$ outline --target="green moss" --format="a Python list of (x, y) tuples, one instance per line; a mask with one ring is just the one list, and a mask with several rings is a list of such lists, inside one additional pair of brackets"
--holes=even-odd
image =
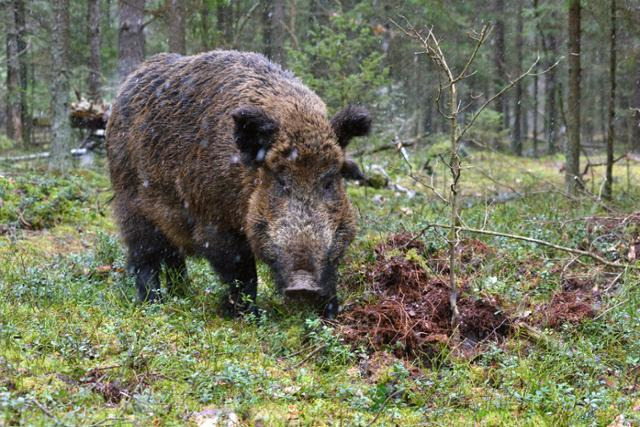
[[(275, 293), (267, 270), (260, 265), (259, 307), (266, 313), (263, 319), (225, 320), (215, 313), (223, 287), (204, 261), (189, 260), (192, 283), (187, 297), (171, 299), (162, 305), (138, 305), (130, 278), (122, 272), (125, 255), (106, 204), (110, 196), (105, 172), (78, 172), (63, 178), (32, 172), (0, 180), (3, 204), (0, 215), (13, 229), (0, 235), (0, 423), (33, 425), (150, 424), (182, 425), (191, 414), (206, 407), (232, 410), (248, 425), (260, 418), (266, 425), (311, 424), (367, 425), (377, 417), (378, 425), (607, 425), (620, 414), (638, 422), (635, 372), (640, 361), (640, 342), (638, 272), (626, 271), (600, 304), (609, 310), (599, 318), (545, 333), (553, 345), (530, 341), (517, 334), (500, 345), (489, 346), (472, 360), (458, 358), (448, 352), (413, 362), (423, 373), (414, 377), (405, 366), (390, 361), (373, 376), (366, 375), (367, 351), (347, 345), (334, 329), (320, 322), (316, 316), (286, 305)], [(472, 151), (466, 159), (467, 165), (500, 172), (500, 180), (524, 193), (535, 193), (506, 203), (486, 204), (476, 195), (505, 190), (472, 168), (463, 171), (462, 194), (474, 203), (464, 204), (463, 221), (470, 226), (527, 235), (570, 246), (590, 245), (597, 236), (586, 232), (583, 217), (609, 214), (588, 198), (575, 203), (548, 189), (563, 182), (554, 157), (536, 160)], [(442, 231), (426, 225), (447, 220), (447, 207), (407, 175), (406, 162), (390, 153), (365, 161), (384, 165), (394, 182), (420, 191), (413, 199), (395, 190), (350, 186), (348, 191), (359, 213), (360, 230), (341, 273), (357, 275), (358, 286), (340, 289), (344, 301), (352, 302), (366, 297), (371, 284), (357, 273), (375, 260), (374, 247), (392, 232), (419, 232), (428, 252), (409, 251), (404, 255), (418, 264), (429, 263), (432, 252), (445, 247)], [(526, 303), (546, 302), (562, 284), (561, 273), (572, 257), (556, 250), (501, 238), (473, 235), (493, 248), (495, 255), (484, 257), (481, 265), (469, 278), (469, 292), (499, 298), (504, 307), (528, 320)], [(638, 193), (623, 194), (625, 174), (617, 169), (615, 209), (623, 216), (637, 209)], [(118, 385), (128, 396), (118, 403), (108, 403), (97, 385), (85, 379), (94, 368), (101, 368), (100, 381)], [(586, 258), (572, 264), (584, 274), (595, 274), (609, 281), (616, 276), (600, 274), (601, 267)], [(16, 215), (20, 211), (42, 227), (36, 231), (24, 227)], [(420, 165), (424, 152), (412, 153), (411, 161)], [(441, 190), (445, 181), (438, 175), (434, 186)], [(631, 224), (624, 231), (630, 236), (638, 231)], [(640, 175), (637, 167), (632, 168), (632, 180)]]

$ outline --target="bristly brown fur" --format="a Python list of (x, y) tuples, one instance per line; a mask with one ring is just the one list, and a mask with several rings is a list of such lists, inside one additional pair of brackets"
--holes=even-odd
[(255, 299), (255, 256), (264, 260), (273, 268), (279, 287), (287, 286), (297, 271), (310, 272), (329, 299), (335, 299), (335, 271), (340, 258), (355, 233), (354, 215), (346, 198), (340, 173), (346, 162), (343, 149), (351, 137), (366, 134), (370, 126), (369, 114), (361, 107), (348, 107), (331, 122), (321, 99), (292, 75), (258, 54), (229, 51), (214, 51), (196, 56), (162, 54), (154, 56), (129, 76), (122, 86), (114, 105), (107, 132), (109, 165), (115, 195), (114, 206), (124, 239), (129, 249), (129, 263), (142, 299), (157, 299), (160, 287), (157, 273), (162, 263), (179, 280), (186, 279), (184, 256), (189, 255), (205, 256), (231, 288), (231, 303), (237, 305), (242, 294)]

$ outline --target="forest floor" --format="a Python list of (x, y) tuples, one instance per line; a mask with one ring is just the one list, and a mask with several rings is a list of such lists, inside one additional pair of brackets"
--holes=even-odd
[[(364, 157), (369, 173), (384, 169), (395, 188), (377, 189), (350, 185), (348, 191), (359, 215), (359, 233), (344, 262), (340, 290), (345, 311), (332, 323), (287, 306), (275, 292), (267, 269), (261, 265), (258, 304), (263, 317), (226, 320), (217, 313), (224, 289), (203, 260), (189, 260), (191, 283), (187, 296), (155, 305), (138, 305), (131, 280), (124, 273), (124, 253), (109, 209), (110, 187), (103, 161), (63, 177), (46, 174), (41, 163), (0, 166), (0, 425), (204, 425), (204, 421), (245, 425), (623, 425), (640, 423), (640, 274), (638, 269), (609, 267), (589, 258), (522, 241), (483, 235), (462, 234), (460, 279), (463, 322), (457, 335), (448, 324), (449, 309), (445, 285), (448, 269), (444, 231), (429, 225), (447, 222), (448, 208), (423, 183), (447, 194), (441, 159), (433, 153), (410, 153), (411, 170), (398, 153), (388, 151)], [(635, 161), (616, 164), (615, 200), (605, 205), (595, 197), (567, 198), (562, 193), (561, 157), (526, 159), (470, 150), (462, 181), (463, 219), (466, 226), (522, 235), (592, 252), (608, 260), (640, 266), (640, 166)], [(586, 173), (588, 189), (599, 194), (602, 166)], [(418, 167), (430, 159), (431, 176)]]

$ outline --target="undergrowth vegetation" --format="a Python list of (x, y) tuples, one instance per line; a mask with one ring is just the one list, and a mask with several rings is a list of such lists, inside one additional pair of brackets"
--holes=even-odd
[[(375, 270), (379, 266), (407, 265), (433, 287), (447, 270), (445, 230), (432, 226), (445, 220), (447, 208), (420, 181), (444, 192), (447, 185), (437, 153), (411, 153), (410, 164), (395, 151), (362, 157), (365, 171), (389, 174), (390, 186), (382, 189), (350, 185), (349, 194), (359, 214), (360, 231), (343, 265), (340, 293), (345, 311), (336, 322), (326, 322), (311, 313), (286, 305), (274, 290), (267, 268), (260, 266), (259, 316), (229, 321), (218, 314), (223, 288), (203, 260), (189, 259), (191, 284), (184, 299), (175, 297), (156, 305), (138, 305), (108, 204), (111, 194), (103, 165), (63, 177), (49, 175), (37, 169), (6, 169), (0, 180), (0, 424), (57, 425), (173, 425), (193, 422), (197, 414), (214, 408), (220, 416), (250, 425), (322, 424), (439, 425), (607, 425), (615, 420), (640, 423), (639, 369), (640, 365), (640, 275), (636, 269), (616, 269), (554, 249), (502, 237), (463, 235), (460, 276), (463, 295), (472, 304), (489, 303), (490, 313), (509, 319), (509, 331), (499, 336), (467, 336), (454, 346), (447, 329), (424, 347), (418, 337), (389, 336), (377, 341), (376, 324), (355, 339), (344, 332), (344, 318), (382, 303), (388, 289), (380, 287), (386, 270)], [(562, 181), (558, 158), (523, 159), (468, 148), (462, 188), (464, 225), (532, 237), (596, 253), (611, 261), (636, 263), (640, 247), (640, 215), (635, 214), (640, 197), (634, 185), (626, 186), (627, 170), (617, 167), (615, 202), (605, 207), (593, 198), (568, 199), (558, 191)], [(397, 235), (410, 236), (410, 245), (390, 245)], [(640, 169), (632, 164), (629, 173), (632, 184), (639, 182)], [(430, 157), (431, 174), (423, 167)]]

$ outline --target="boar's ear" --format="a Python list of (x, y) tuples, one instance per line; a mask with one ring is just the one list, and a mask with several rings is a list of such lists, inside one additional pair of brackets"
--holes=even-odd
[(249, 166), (257, 166), (264, 162), (266, 154), (279, 127), (277, 122), (271, 118), (260, 108), (253, 106), (245, 106), (234, 109), (231, 114), (235, 122), (234, 138), (237, 145), (241, 152), (243, 163)]
[(344, 179), (348, 180), (361, 181), (365, 180), (365, 177), (359, 167), (354, 160), (350, 158), (346, 158), (343, 164), (342, 168), (341, 173)]
[(356, 106), (347, 106), (333, 117), (331, 121), (332, 128), (337, 138), (339, 145), (343, 148), (347, 146), (347, 145), (353, 137), (363, 136), (369, 133), (371, 126), (371, 118), (369, 113), (364, 107)]

